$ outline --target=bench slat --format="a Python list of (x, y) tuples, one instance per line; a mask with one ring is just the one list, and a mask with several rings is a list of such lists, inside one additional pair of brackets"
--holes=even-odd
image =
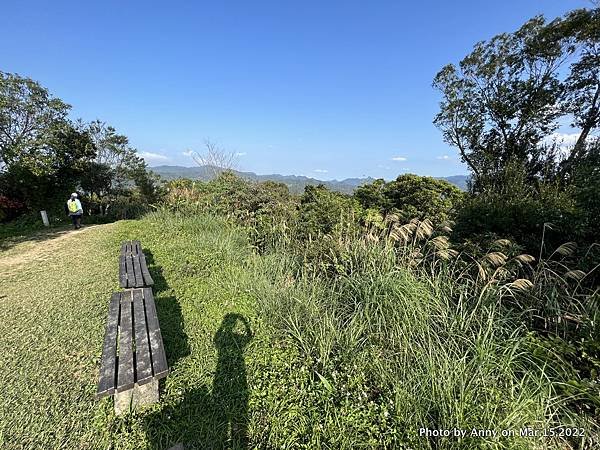
[(143, 291), (137, 288), (133, 293), (133, 302), (134, 318), (135, 336), (136, 372), (136, 382), (141, 385), (151, 381), (153, 377), (148, 333), (144, 306)]
[(121, 392), (133, 388), (135, 380), (134, 379), (133, 340), (133, 330), (132, 311), (131, 292), (126, 292), (121, 295), (121, 317), (119, 329), (119, 355), (117, 388), (117, 392)]
[(131, 254), (128, 254), (126, 257), (127, 287), (126, 285), (127, 288), (131, 288), (135, 287), (135, 277), (133, 269), (133, 263)]
[(127, 279), (126, 262), (126, 258), (127, 258), (123, 253), (119, 258), (119, 279), (120, 287), (125, 288), (127, 288)]
[(144, 288), (143, 290), (149, 336), (154, 377), (158, 378), (162, 378), (168, 375), (168, 367), (161, 333), (156, 310), (154, 299), (151, 288)]
[(140, 259), (140, 254), (136, 254), (132, 256), (134, 272), (135, 280), (135, 288), (139, 288), (144, 286), (144, 279), (143, 281)]
[(102, 353), (97, 394), (98, 398), (114, 394), (116, 384), (116, 361), (118, 324), (119, 318), (120, 293), (113, 293), (109, 304), (105, 335)]
[(148, 270), (146, 258), (143, 252), (141, 252), (139, 258), (142, 273), (145, 287), (146, 286), (153, 286), (154, 282)]
[(127, 243), (126, 241), (122, 243), (121, 248), (121, 256), (124, 256), (126, 254), (127, 248)]

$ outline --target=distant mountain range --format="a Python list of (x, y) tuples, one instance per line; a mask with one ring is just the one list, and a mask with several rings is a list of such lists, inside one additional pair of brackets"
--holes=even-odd
[[(246, 172), (233, 170), (233, 172), (242, 178), (255, 181), (274, 181), (286, 184), (292, 193), (302, 193), (306, 185), (317, 185), (322, 184), (332, 190), (350, 194), (360, 185), (373, 182), (375, 179), (370, 177), (364, 178), (348, 178), (340, 181), (336, 180), (325, 181), (303, 176), (274, 174), (266, 175), (259, 175), (252, 172)], [(191, 167), (163, 165), (149, 168), (154, 172), (166, 180), (171, 180), (179, 178), (187, 178), (197, 180), (207, 181), (213, 178), (215, 173), (215, 168), (208, 166), (201, 166)], [(467, 185), (468, 176), (464, 175), (456, 175), (441, 178), (465, 190)]]

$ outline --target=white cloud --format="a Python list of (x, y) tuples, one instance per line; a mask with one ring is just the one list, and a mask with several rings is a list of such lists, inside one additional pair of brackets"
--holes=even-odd
[[(548, 145), (556, 144), (558, 146), (559, 154), (562, 154), (562, 156), (567, 156), (574, 147), (578, 139), (579, 139), (580, 133), (565, 133), (555, 132), (544, 139), (544, 143)], [(586, 142), (589, 142), (600, 138), (599, 134), (592, 133), (587, 136)]]
[(545, 138), (543, 142), (547, 145), (551, 145), (556, 144), (558, 149), (559, 157), (564, 157), (568, 156), (571, 150), (572, 150), (580, 135), (580, 133), (566, 133), (554, 132)]
[(143, 152), (139, 153), (139, 156), (143, 158), (148, 162), (165, 161), (169, 159), (167, 156), (162, 154), (150, 152)]
[(189, 156), (188, 157), (193, 155), (193, 150), (187, 150), (181, 153), (185, 156)]
[(390, 158), (394, 161), (405, 161), (408, 159), (405, 157), (400, 156), (397, 156)]
[(441, 160), (450, 160), (451, 158), (450, 156), (446, 155), (443, 155), (436, 157), (436, 159)]
[(555, 143), (559, 146), (560, 150), (565, 151), (570, 149), (574, 146), (576, 142), (579, 137), (580, 133), (563, 133), (555, 132), (548, 136), (545, 140), (546, 144), (551, 144)]
[(244, 152), (237, 152), (236, 151), (235, 156), (240, 157), (240, 156), (244, 156), (248, 153)]
[(328, 170), (324, 169), (314, 169), (314, 172), (321, 173), (328, 173)]

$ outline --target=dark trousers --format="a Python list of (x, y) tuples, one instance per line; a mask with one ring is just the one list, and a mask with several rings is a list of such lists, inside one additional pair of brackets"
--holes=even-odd
[(72, 214), (71, 217), (73, 225), (74, 228), (77, 229), (81, 228), (81, 219), (82, 215), (80, 214)]

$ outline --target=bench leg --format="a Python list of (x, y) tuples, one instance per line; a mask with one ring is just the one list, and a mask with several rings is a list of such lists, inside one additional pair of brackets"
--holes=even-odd
[(114, 407), (116, 415), (121, 415), (139, 407), (150, 405), (159, 401), (159, 384), (157, 379), (153, 379), (152, 381), (140, 386), (136, 384), (133, 389), (114, 394)]

